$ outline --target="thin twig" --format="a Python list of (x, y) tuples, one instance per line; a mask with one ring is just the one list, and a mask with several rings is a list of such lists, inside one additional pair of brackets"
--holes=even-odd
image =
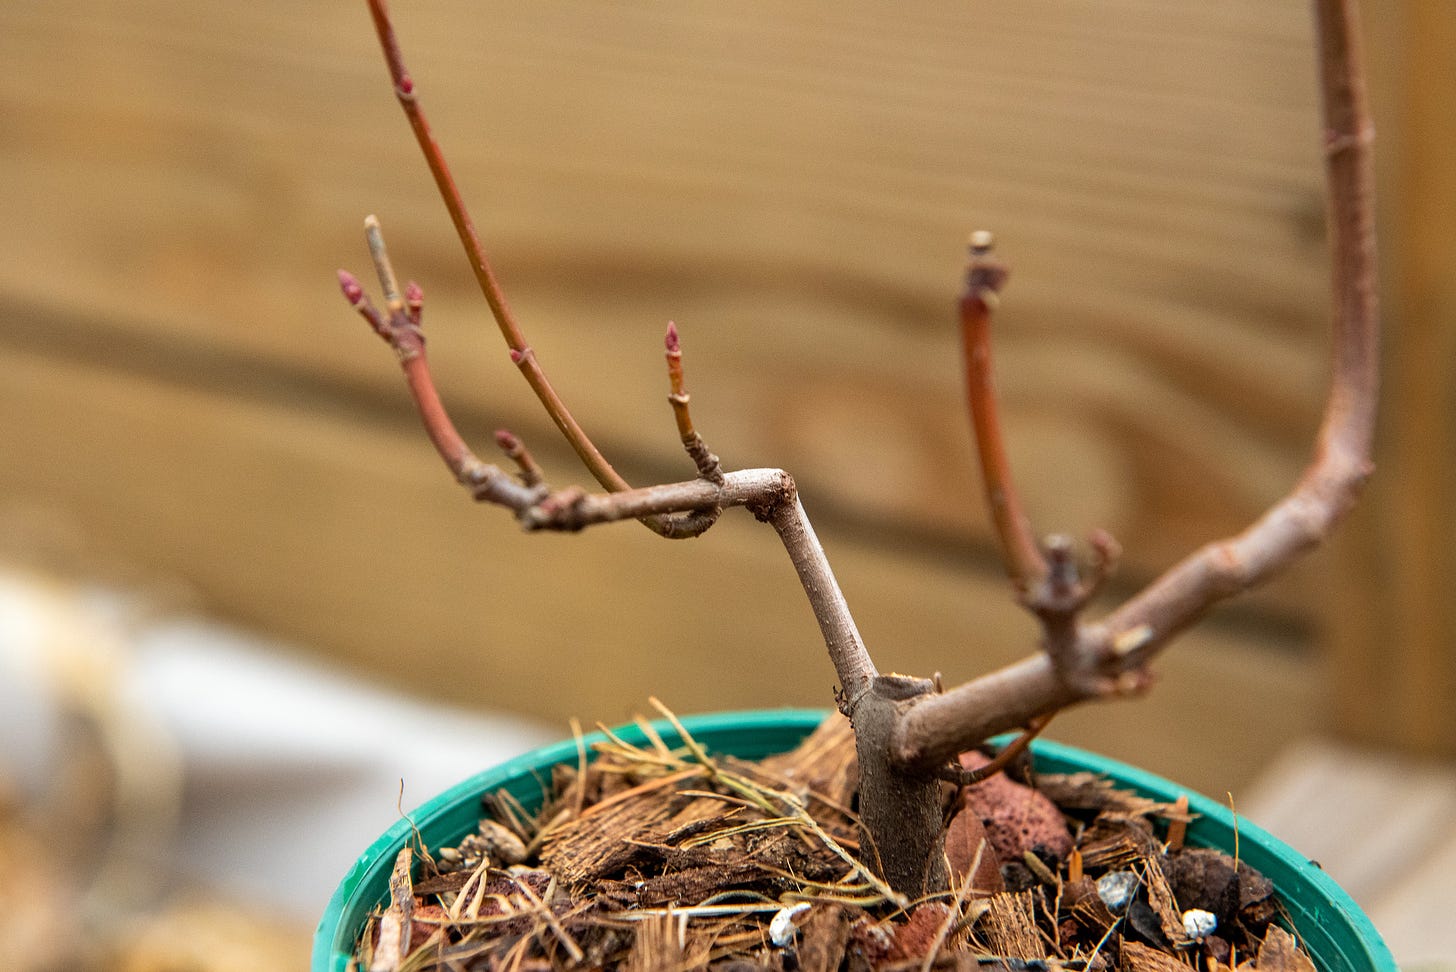
[(521, 482), (530, 489), (544, 485), (544, 473), (522, 441), (513, 433), (502, 428), (495, 433), (497, 445), (501, 448), (504, 454), (516, 464)]
[(1009, 271), (992, 254), (994, 239), (988, 231), (977, 231), (971, 238), (965, 289), (960, 302), (968, 401), (973, 424), (987, 501), (998, 536), (1007, 572), (1017, 589), (1025, 589), (1047, 573), (1047, 567), (1014, 484), (1004, 442), (993, 381), (990, 321)]
[(544, 497), (544, 490), (525, 487), (512, 481), (502, 470), (477, 458), (459, 434), (440, 399), (428, 364), (421, 322), (423, 296), (415, 287), (409, 305), (401, 295), (377, 219), (372, 216), (365, 220), (366, 238), (386, 300), (387, 316), (380, 313), (369, 300), (357, 278), (343, 269), (338, 272), (341, 289), (347, 300), (396, 353), (426, 433), (452, 474), (478, 499), (499, 503), (519, 512), (535, 505)]
[(1047, 537), (1042, 548), (1047, 569), (1043, 575), (1018, 595), (1021, 603), (1037, 617), (1042, 627), (1042, 646), (1061, 680), (1094, 694), (1101, 688), (1097, 672), (1090, 670), (1092, 660), (1079, 651), (1079, 615), (1103, 586), (1114, 567), (1121, 548), (1107, 532), (1096, 529), (1088, 539), (1093, 555), (1090, 578), (1084, 579), (1075, 557), (1071, 539), (1061, 534)]
[(385, 0), (369, 0), (369, 7), (396, 94), (447, 209), (485, 299), (518, 367), (541, 403), (586, 466), (603, 487), (612, 490), (628, 488), (627, 484), (590, 440), (551, 385), (532, 352), (510, 308), (483, 247), (457, 185), (420, 104), (414, 80), (408, 72)]
[(1020, 602), (1038, 618), (1043, 628), (1042, 645), (1062, 678), (1073, 683), (1087, 678), (1075, 649), (1078, 615), (1102, 586), (1121, 549), (1106, 531), (1095, 531), (1088, 541), (1093, 551), (1092, 576), (1085, 582), (1080, 576), (1069, 539), (1057, 534), (1038, 544), (1015, 486), (1006, 450), (994, 386), (990, 322), (1009, 271), (993, 254), (994, 239), (988, 231), (977, 231), (971, 238), (965, 289), (960, 304), (968, 398), (988, 506), (995, 526), (1006, 569)]
[(788, 490), (771, 509), (754, 511), (773, 526), (790, 557), (814, 612), (840, 684), (837, 700), (841, 713), (849, 714), (879, 674), (858, 629), (824, 551), (801, 503), (791, 477), (782, 472)]
[(665, 338), (666, 355), (670, 384), (669, 401), (672, 407), (679, 434), (685, 449), (694, 462), (701, 477), (714, 482), (722, 482), (722, 472), (719, 458), (709, 450), (694, 426), (690, 412), (690, 396), (686, 390), (683, 375), (681, 343), (675, 323), (669, 322)]
[[(369, 0), (370, 11), (396, 94), (439, 191), (482, 292), (509, 350), (509, 355), (555, 424), (599, 484), (611, 492), (632, 488), (612, 466), (577, 421), (550, 382), (512, 312), (480, 240), (462, 196), (420, 104), (416, 84), (404, 64), (402, 52), (385, 0)], [(671, 540), (698, 537), (717, 521), (712, 511), (694, 511), (674, 517), (643, 517), (642, 522), (656, 533)], [(711, 458), (714, 468), (717, 461), (698, 441), (701, 457), (688, 448), (701, 471)]]
[[(670, 386), (669, 402), (672, 407), (681, 442), (685, 450), (694, 463), (700, 478), (721, 485), (723, 481), (723, 474), (719, 457), (710, 451), (701, 437), (694, 428), (689, 407), (690, 397), (685, 388), (680, 340), (675, 323), (669, 322), (665, 338), (666, 357)], [(705, 509), (658, 518), (652, 529), (664, 536), (677, 539), (699, 536), (713, 526), (721, 516), (722, 507), (714, 506)]]
[(942, 778), (962, 787), (975, 785), (1002, 771), (1022, 754), (1051, 721), (1052, 715), (1048, 714), (1032, 720), (1024, 731), (1015, 739), (1003, 748), (989, 762), (973, 769), (966, 769), (957, 764), (948, 765), (941, 773)]

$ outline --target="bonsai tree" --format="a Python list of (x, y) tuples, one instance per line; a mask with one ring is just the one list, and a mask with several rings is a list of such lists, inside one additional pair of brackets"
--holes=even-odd
[[(422, 328), (423, 291), (413, 281), (401, 289), (375, 218), (365, 220), (368, 245), (383, 294), (383, 308), (374, 305), (355, 276), (340, 270), (339, 280), (347, 300), (395, 351), (428, 436), (451, 473), (474, 499), (505, 507), (529, 530), (577, 531), (609, 522), (635, 520), (666, 540), (704, 535), (726, 511), (741, 507), (776, 532), (797, 572), (838, 679), (835, 702), (853, 726), (860, 776), (859, 813), (873, 865), (896, 892), (912, 897), (946, 887), (942, 781), (968, 783), (1000, 768), (1058, 711), (1075, 704), (1134, 696), (1150, 685), (1149, 666), (1171, 641), (1219, 602), (1263, 582), (1321, 541), (1351, 505), (1368, 474), (1377, 391), (1378, 361), (1370, 149), (1372, 137), (1360, 70), (1354, 0), (1315, 0), (1333, 264), (1333, 368), (1328, 400), (1309, 466), (1291, 490), (1242, 532), (1198, 548), (1103, 617), (1087, 619), (1083, 611), (1115, 564), (1120, 547), (1108, 534), (1093, 532), (1082, 555), (1067, 536), (1037, 537), (1019, 501), (998, 420), (992, 373), (990, 326), (1007, 274), (986, 231), (973, 233), (960, 310), (970, 411), (988, 503), (1015, 598), (1040, 622), (1040, 645), (1023, 660), (946, 691), (929, 679), (880, 672), (861, 637), (788, 471), (776, 469), (725, 469), (693, 426), (677, 328), (669, 324), (665, 341), (671, 405), (679, 435), (698, 475), (680, 482), (634, 488), (605, 459), (553, 388), (506, 300), (423, 110), (384, 1), (368, 0), (393, 85), (515, 365), (603, 491), (550, 487), (523, 442), (507, 431), (496, 433), (497, 444), (514, 466), (514, 474), (477, 457), (454, 427), (431, 376)], [(963, 770), (957, 755), (1011, 729), (1022, 733), (990, 766)]]

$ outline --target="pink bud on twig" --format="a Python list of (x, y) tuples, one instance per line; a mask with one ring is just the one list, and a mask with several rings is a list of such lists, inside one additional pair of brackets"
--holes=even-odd
[(668, 324), (665, 337), (665, 345), (666, 349), (669, 354), (676, 354), (680, 353), (680, 344), (679, 337), (675, 322), (670, 321)]
[(407, 284), (404, 295), (407, 319), (416, 327), (422, 324), (422, 313), (424, 298), (423, 290), (415, 281), (411, 280)]
[(346, 270), (341, 269), (337, 271), (337, 275), (341, 290), (348, 301), (353, 305), (358, 305), (364, 298), (362, 286), (356, 277)]

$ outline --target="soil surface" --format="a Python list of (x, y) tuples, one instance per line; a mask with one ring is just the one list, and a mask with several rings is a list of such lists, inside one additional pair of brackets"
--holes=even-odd
[[(1090, 774), (1031, 776), (1018, 768), (946, 794), (951, 891), (910, 902), (894, 894), (867, 865), (853, 814), (857, 773), (849, 724), (836, 715), (791, 752), (756, 763), (706, 755), (695, 743), (672, 749), (649, 730), (645, 747), (610, 739), (578, 767), (557, 766), (544, 808), (532, 815), (505, 794), (488, 796), (481, 827), (453, 849), (405, 848), (396, 860), (389, 907), (372, 919), (360, 943), (357, 968), (374, 972), (469, 972), (488, 969), (785, 970), (977, 969), (985, 972), (1255, 970), (1315, 970), (1296, 939), (1276, 921), (1281, 910), (1267, 879), (1219, 851), (1183, 846), (1187, 807), (1142, 799)], [(962, 762), (971, 767), (986, 757), (969, 752)]]

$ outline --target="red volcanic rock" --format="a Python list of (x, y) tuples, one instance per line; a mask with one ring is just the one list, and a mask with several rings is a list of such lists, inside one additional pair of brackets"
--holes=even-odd
[[(1026, 851), (1037, 850), (1050, 854), (1059, 860), (1065, 860), (1073, 848), (1072, 836), (1060, 811), (1050, 799), (1038, 791), (1000, 773), (963, 790), (960, 797), (962, 805), (957, 818), (972, 812), (983, 826), (990, 844), (1002, 864), (1022, 860)], [(975, 750), (960, 755), (961, 765), (968, 769), (977, 769), (990, 761), (987, 757)]]

